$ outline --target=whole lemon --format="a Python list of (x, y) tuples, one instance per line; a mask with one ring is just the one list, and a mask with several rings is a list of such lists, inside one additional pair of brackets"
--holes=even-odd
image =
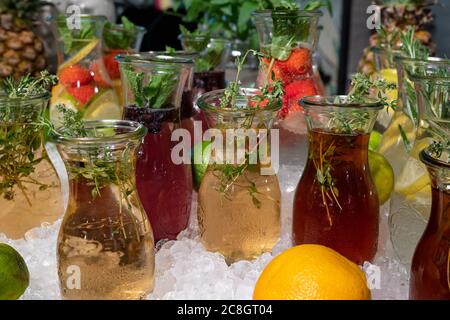
[(25, 262), (20, 254), (12, 247), (6, 244), (0, 243), (0, 300), (14, 300), (19, 298), (25, 291), (29, 284), (29, 272)]
[(287, 250), (271, 261), (261, 274), (254, 289), (253, 298), (257, 300), (367, 300), (371, 298), (371, 293), (367, 286), (365, 275), (357, 265), (335, 251), (324, 246), (308, 244), (297, 246)]

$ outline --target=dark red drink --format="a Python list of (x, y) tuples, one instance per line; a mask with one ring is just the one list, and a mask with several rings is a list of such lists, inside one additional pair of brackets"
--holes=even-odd
[(178, 142), (171, 141), (172, 132), (179, 127), (179, 107), (156, 109), (126, 106), (124, 118), (130, 120), (137, 121), (145, 125), (149, 131), (145, 138), (138, 157), (136, 172), (136, 183), (139, 196), (151, 223), (155, 238), (155, 242), (162, 239), (175, 239), (179, 232), (187, 227), (191, 210), (192, 194), (192, 176), (190, 164), (175, 164), (171, 157), (172, 149)]
[(308, 161), (296, 191), (294, 202), (293, 237), (295, 244), (319, 244), (332, 248), (358, 264), (372, 260), (377, 250), (379, 215), (379, 203), (375, 187), (370, 175), (368, 163), (368, 149), (369, 133), (338, 134), (319, 129), (309, 131), (309, 150)]

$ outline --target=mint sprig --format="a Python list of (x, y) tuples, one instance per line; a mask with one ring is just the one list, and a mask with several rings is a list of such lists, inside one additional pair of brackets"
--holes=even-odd
[(122, 16), (121, 21), (121, 29), (117, 29), (115, 25), (108, 21), (104, 27), (104, 31), (103, 35), (106, 46), (111, 49), (131, 49), (136, 38), (137, 26), (124, 16)]

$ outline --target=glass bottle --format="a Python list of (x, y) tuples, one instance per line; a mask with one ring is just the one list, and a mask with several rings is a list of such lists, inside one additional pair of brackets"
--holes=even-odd
[[(303, 112), (297, 113), (303, 109), (297, 103), (303, 96), (324, 95), (322, 83), (314, 72), (313, 67), (313, 56), (319, 37), (318, 21), (322, 13), (297, 10), (264, 10), (253, 13), (255, 23), (259, 38), (261, 51), (267, 53), (283, 51), (279, 58), (265, 58), (261, 65), (256, 85), (261, 87), (271, 79), (267, 78), (268, 69), (272, 68), (276, 80), (282, 80), (285, 92), (285, 96), (282, 109), (279, 115), (280, 120), (286, 120), (292, 116), (295, 121), (280, 121), (279, 124), (297, 133), (306, 133)], [(291, 40), (290, 47), (279, 47), (278, 41), (286, 37)], [(282, 28), (287, 24), (293, 28)]]
[[(175, 239), (180, 232), (187, 227), (190, 217), (193, 188), (191, 165), (184, 162), (178, 163), (172, 159), (172, 151), (179, 141), (172, 141), (172, 133), (180, 127), (180, 109), (182, 94), (189, 76), (189, 68), (178, 60), (168, 56), (164, 58), (140, 54), (117, 56), (120, 65), (124, 88), (125, 105), (124, 118), (142, 123), (148, 130), (137, 161), (136, 179), (139, 196), (152, 225), (156, 241), (163, 239)], [(158, 94), (151, 97), (145, 95), (139, 88), (159, 88)], [(137, 78), (141, 79), (138, 86), (134, 85)]]
[[(84, 119), (94, 120), (99, 119), (121, 119), (122, 109), (110, 78), (103, 62), (102, 39), (105, 17), (82, 15), (77, 19), (67, 18), (63, 15), (57, 19), (58, 56), (59, 64), (58, 71), (59, 83), (52, 90), (52, 97), (50, 105), (50, 118), (56, 126), (60, 125), (59, 113), (55, 105), (63, 104), (67, 107), (82, 113)], [(75, 22), (79, 20), (79, 25)]]
[(63, 199), (57, 174), (50, 160), (44, 145), (44, 140), (42, 127), (38, 123), (48, 104), (50, 96), (49, 94), (23, 98), (10, 98), (0, 93), (0, 224), (0, 234), (4, 233), (8, 238), (17, 239), (22, 238), (28, 230), (40, 226), (44, 223), (53, 223), (63, 215)]
[(58, 273), (61, 294), (64, 299), (99, 299), (103, 300), (116, 299), (142, 299), (154, 289), (154, 242), (151, 228), (136, 192), (135, 177), (135, 165), (138, 148), (146, 132), (145, 128), (137, 122), (114, 120), (85, 121), (87, 137), (73, 138), (65, 136), (65, 128), (61, 128), (58, 134), (54, 133), (50, 138), (57, 148), (65, 164), (69, 177), (70, 190), (68, 207), (60, 229), (57, 245)]
[(120, 106), (124, 104), (124, 100), (122, 96), (122, 84), (120, 76), (120, 72), (118, 63), (115, 59), (116, 56), (120, 54), (133, 53), (138, 53), (140, 50), (142, 42), (146, 32), (146, 29), (140, 26), (135, 26), (135, 29), (126, 28), (121, 24), (108, 24), (108, 26), (103, 29), (103, 62), (120, 102)]
[[(236, 104), (234, 108), (220, 106), (220, 100), (224, 93), (224, 89), (203, 94), (197, 101), (198, 106), (202, 109), (206, 116), (210, 130), (219, 136), (213, 146), (212, 160), (209, 165), (200, 186), (198, 198), (198, 221), (201, 237), (201, 241), (207, 250), (221, 253), (229, 264), (244, 259), (253, 259), (265, 252), (271, 251), (280, 236), (280, 207), (281, 195), (278, 180), (276, 174), (268, 168), (272, 165), (272, 159), (268, 154), (267, 161), (262, 161), (260, 152), (258, 160), (249, 156), (265, 149), (261, 148), (263, 140), (258, 139), (258, 143), (251, 144), (251, 134), (257, 135), (267, 133), (267, 150), (271, 150), (270, 139), (272, 123), (281, 105), (281, 101), (276, 101), (262, 108), (255, 108), (251, 103), (251, 98), (261, 93), (255, 89), (241, 89), (236, 99)], [(240, 135), (239, 132), (248, 132), (249, 136)], [(245, 156), (239, 159), (239, 152), (243, 152)], [(236, 133), (236, 139), (227, 135)], [(232, 154), (231, 160), (227, 154)], [(223, 160), (226, 153), (227, 159)]]
[(447, 149), (440, 154), (436, 154), (432, 148), (425, 149), (420, 155), (420, 159), (427, 167), (431, 181), (431, 187), (432, 201), (431, 212), (427, 227), (415, 250), (411, 269), (409, 298), (419, 300), (450, 300), (450, 170), (448, 140), (447, 141)]
[[(431, 201), (430, 180), (425, 166), (419, 159), (420, 152), (434, 141), (443, 139), (449, 130), (448, 126), (449, 116), (448, 112), (450, 81), (449, 73), (450, 69), (450, 61), (436, 58), (431, 58), (423, 61), (404, 58), (397, 58), (402, 66), (399, 71), (401, 103), (391, 124), (393, 131), (396, 126), (397, 137), (391, 136), (391, 147), (384, 153), (394, 169), (395, 177), (395, 183), (394, 190), (391, 196), (389, 224), (392, 244), (401, 262), (409, 266), (415, 248), (426, 226), (430, 211)], [(401, 128), (403, 134), (398, 132)]]
[(345, 96), (329, 97), (305, 97), (301, 102), (305, 111), (309, 137), (308, 161), (296, 190), (294, 201), (293, 238), (295, 244), (319, 244), (332, 248), (357, 264), (372, 260), (377, 250), (379, 219), (379, 202), (375, 187), (370, 174), (368, 163), (368, 147), (369, 137), (379, 110), (383, 107), (375, 101), (369, 100), (365, 103), (348, 103)]

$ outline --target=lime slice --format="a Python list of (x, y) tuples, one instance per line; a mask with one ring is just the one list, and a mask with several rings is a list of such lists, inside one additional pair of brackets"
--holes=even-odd
[(99, 43), (99, 40), (95, 38), (84, 47), (72, 57), (68, 60), (59, 66), (58, 70), (61, 70), (76, 64), (78, 63), (91, 53), (94, 49)]
[(394, 187), (394, 173), (392, 168), (388, 161), (380, 154), (376, 152), (369, 151), (369, 164), (371, 175), (376, 187), (379, 199), (380, 205), (384, 204), (390, 197), (392, 191)]
[(369, 145), (369, 150), (376, 151), (380, 143), (382, 135), (378, 132), (376, 131), (372, 131), (370, 136)]
[(417, 159), (413, 157), (409, 157), (396, 182), (395, 187), (395, 191), (401, 193), (406, 196), (415, 194), (426, 187), (430, 184), (428, 173), (424, 165)]
[(114, 119), (122, 119), (122, 109), (119, 104), (117, 97), (113, 89), (107, 89), (97, 94), (95, 98), (90, 102), (86, 109), (84, 116), (85, 120), (91, 120)]
[(16, 300), (24, 293), (29, 284), (29, 272), (26, 263), (20, 254), (12, 247), (6, 244), (0, 243), (0, 300)]
[(56, 106), (59, 104), (63, 104), (66, 108), (77, 112), (79, 111), (76, 106), (77, 104), (76, 100), (66, 92), (64, 90), (63, 93), (58, 96), (52, 96), (52, 98), (50, 104), (50, 110), (49, 114), (51, 122), (53, 123), (56, 128), (60, 127), (62, 124), (62, 119), (61, 115), (57, 109)]
[[(192, 163), (194, 182), (194, 186), (197, 191), (199, 190), (200, 186), (208, 166), (211, 156), (211, 152), (212, 146), (211, 148), (212, 141), (204, 141), (195, 145), (192, 152)], [(201, 159), (201, 163), (196, 163), (195, 160), (197, 158)], [(197, 157), (195, 156), (197, 153)]]

